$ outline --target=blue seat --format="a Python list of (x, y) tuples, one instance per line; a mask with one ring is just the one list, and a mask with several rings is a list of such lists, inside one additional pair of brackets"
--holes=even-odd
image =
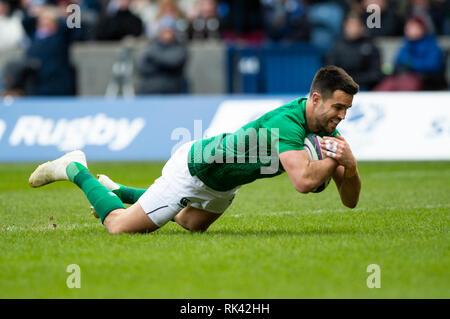
[(308, 92), (314, 76), (317, 71), (322, 65), (322, 58), (320, 52), (313, 46), (307, 43), (302, 44), (295, 44), (287, 46), (276, 46), (265, 48), (264, 53), (263, 67), (265, 72), (264, 77), (265, 93), (285, 93)]
[(289, 93), (308, 92), (313, 78), (318, 69), (322, 66), (322, 56), (319, 50), (309, 43), (298, 43), (294, 44), (269, 44), (259, 47), (229, 47), (228, 52), (228, 93)]

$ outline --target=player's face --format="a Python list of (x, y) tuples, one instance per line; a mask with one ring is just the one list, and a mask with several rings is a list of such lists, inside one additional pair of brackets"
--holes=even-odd
[(335, 130), (337, 126), (341, 121), (345, 119), (346, 114), (347, 110), (352, 106), (353, 96), (344, 92), (345, 91), (337, 90), (333, 92), (332, 96), (325, 100), (321, 99), (317, 108), (316, 113), (316, 117), (318, 126), (320, 130), (326, 132), (330, 134)]

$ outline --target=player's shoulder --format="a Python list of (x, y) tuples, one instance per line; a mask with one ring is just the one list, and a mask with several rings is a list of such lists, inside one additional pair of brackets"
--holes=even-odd
[(291, 114), (295, 116), (302, 115), (304, 114), (305, 103), (303, 103), (307, 100), (303, 98), (298, 98), (296, 99), (288, 102), (275, 109), (270, 112), (266, 113), (269, 117), (274, 116), (282, 116), (286, 115)]
[(289, 126), (296, 125), (301, 125), (304, 121), (304, 110), (302, 110), (302, 98), (297, 98), (274, 109), (262, 115), (262, 116), (241, 128), (245, 129), (256, 126), (261, 127), (272, 127), (285, 128)]
[(288, 102), (281, 107), (285, 107), (288, 108), (299, 107), (304, 108), (306, 103), (307, 98), (302, 97), (298, 97), (300, 98), (297, 98)]

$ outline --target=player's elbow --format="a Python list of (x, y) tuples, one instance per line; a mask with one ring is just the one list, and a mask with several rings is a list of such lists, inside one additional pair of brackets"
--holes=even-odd
[(357, 206), (357, 202), (353, 202), (355, 203), (344, 203), (345, 206), (351, 209), (353, 209)]
[(299, 183), (296, 183), (294, 186), (295, 188), (299, 193), (306, 194), (312, 191), (314, 187), (311, 183), (303, 182)]
[(341, 197), (342, 203), (347, 207), (351, 209), (355, 208), (357, 205), (359, 201), (359, 191), (356, 191), (350, 196)]
[(353, 209), (357, 206), (358, 202), (358, 198), (356, 198), (352, 200), (343, 200), (342, 202), (344, 205), (345, 206), (351, 209)]

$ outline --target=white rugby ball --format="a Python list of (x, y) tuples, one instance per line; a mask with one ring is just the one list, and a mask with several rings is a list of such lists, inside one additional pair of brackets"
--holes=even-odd
[[(324, 157), (321, 150), (320, 146), (320, 142), (322, 138), (316, 134), (310, 133), (305, 137), (304, 144), (304, 148), (307, 152), (311, 161), (313, 161), (322, 160)], [(331, 180), (331, 176), (330, 178), (313, 190), (312, 191), (312, 192), (317, 193), (322, 192), (329, 184)]]

